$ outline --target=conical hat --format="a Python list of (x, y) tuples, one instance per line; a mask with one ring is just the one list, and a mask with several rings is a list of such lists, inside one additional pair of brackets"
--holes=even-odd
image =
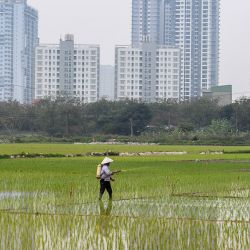
[(103, 161), (100, 163), (103, 165), (113, 162), (113, 160), (107, 157), (105, 157)]

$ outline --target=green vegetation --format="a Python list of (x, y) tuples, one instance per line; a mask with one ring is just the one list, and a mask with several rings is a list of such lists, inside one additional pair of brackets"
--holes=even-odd
[[(95, 178), (96, 165), (103, 159), (99, 157), (32, 159), (16, 159), (0, 160), (0, 224), (1, 228), (0, 239), (1, 248), (6, 249), (183, 249), (248, 249), (250, 242), (250, 162), (249, 147), (206, 147), (176, 146), (82, 145), (34, 145), (0, 145), (0, 152), (7, 154), (26, 152), (61, 153), (101, 152), (110, 150), (118, 152), (179, 151), (187, 151), (187, 155), (114, 157), (113, 169), (123, 169), (122, 173), (116, 176), (113, 184), (114, 196), (112, 204), (108, 202), (108, 197), (105, 193), (103, 204), (98, 201), (99, 182)], [(213, 151), (219, 151), (223, 150), (230, 153), (221, 155), (211, 154), (199, 154), (208, 150)]]
[(238, 153), (242, 152), (250, 154), (250, 146), (190, 146), (182, 145), (184, 146), (174, 145), (169, 146), (167, 145), (132, 145), (126, 144), (122, 145), (98, 144), (50, 144), (0, 144), (0, 155), (6, 154), (11, 155), (9, 154), (30, 153), (42, 153), (46, 154), (50, 153), (59, 154), (78, 154), (90, 152), (106, 152), (110, 151), (117, 152), (176, 152), (186, 152), (189, 154), (198, 154), (204, 152), (233, 152)]
[(177, 103), (168, 101), (168, 102), (144, 104), (130, 101), (116, 102), (110, 102), (103, 100), (99, 102), (90, 104), (82, 104), (72, 100), (58, 99), (54, 101), (44, 100), (32, 105), (22, 105), (14, 102), (0, 103), (0, 143), (12, 142), (10, 143), (51, 142), (63, 143), (72, 142), (77, 142), (108, 141), (111, 139), (124, 142), (153, 142), (171, 145), (181, 144), (202, 145), (250, 145), (250, 139), (249, 127), (250, 121), (250, 99), (243, 98), (230, 105), (222, 107), (215, 101), (211, 101), (205, 98), (201, 98), (186, 102)]

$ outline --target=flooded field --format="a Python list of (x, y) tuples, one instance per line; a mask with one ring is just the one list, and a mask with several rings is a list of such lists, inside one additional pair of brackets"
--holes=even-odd
[[(49, 249), (199, 249), (249, 249), (250, 239), (250, 227), (249, 220), (250, 216), (249, 205), (249, 199), (242, 199), (238, 201), (226, 199), (170, 198), (161, 200), (147, 199), (121, 200), (110, 202), (99, 202), (83, 204), (71, 204), (63, 206), (32, 207), (20, 208), (5, 210), (0, 213), (0, 225), (2, 229), (0, 235), (1, 249), (25, 249)], [(17, 196), (10, 195), (8, 201), (10, 206), (10, 199), (16, 199)], [(28, 197), (24, 194), (20, 199)]]
[(108, 201), (107, 193), (103, 198), (103, 202), (98, 200), (99, 182), (95, 178), (96, 165), (102, 158), (87, 157), (75, 159), (26, 159), (0, 160), (0, 249), (98, 249), (102, 250), (119, 249), (233, 249), (248, 250), (250, 245), (250, 163), (246, 161), (242, 162), (204, 161), (180, 161), (176, 155), (176, 161), (169, 161), (168, 155), (157, 157), (117, 157), (111, 169), (123, 169), (122, 173), (116, 176), (113, 185), (114, 196), (112, 202)]

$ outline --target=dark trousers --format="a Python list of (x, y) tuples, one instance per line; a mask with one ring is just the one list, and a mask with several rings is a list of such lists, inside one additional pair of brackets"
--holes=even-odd
[(101, 199), (106, 189), (109, 195), (109, 199), (112, 199), (112, 190), (111, 186), (110, 181), (104, 181), (102, 178), (100, 181), (100, 199)]

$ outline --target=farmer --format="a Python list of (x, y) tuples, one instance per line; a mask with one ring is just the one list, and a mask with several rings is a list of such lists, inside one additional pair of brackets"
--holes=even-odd
[(101, 200), (103, 195), (106, 189), (109, 195), (109, 198), (111, 201), (112, 197), (112, 190), (110, 182), (111, 180), (114, 181), (111, 176), (117, 173), (122, 172), (120, 171), (115, 171), (111, 172), (109, 168), (111, 162), (112, 164), (113, 160), (107, 157), (105, 157), (101, 164), (102, 165), (101, 172), (100, 189), (100, 193), (99, 200)]

